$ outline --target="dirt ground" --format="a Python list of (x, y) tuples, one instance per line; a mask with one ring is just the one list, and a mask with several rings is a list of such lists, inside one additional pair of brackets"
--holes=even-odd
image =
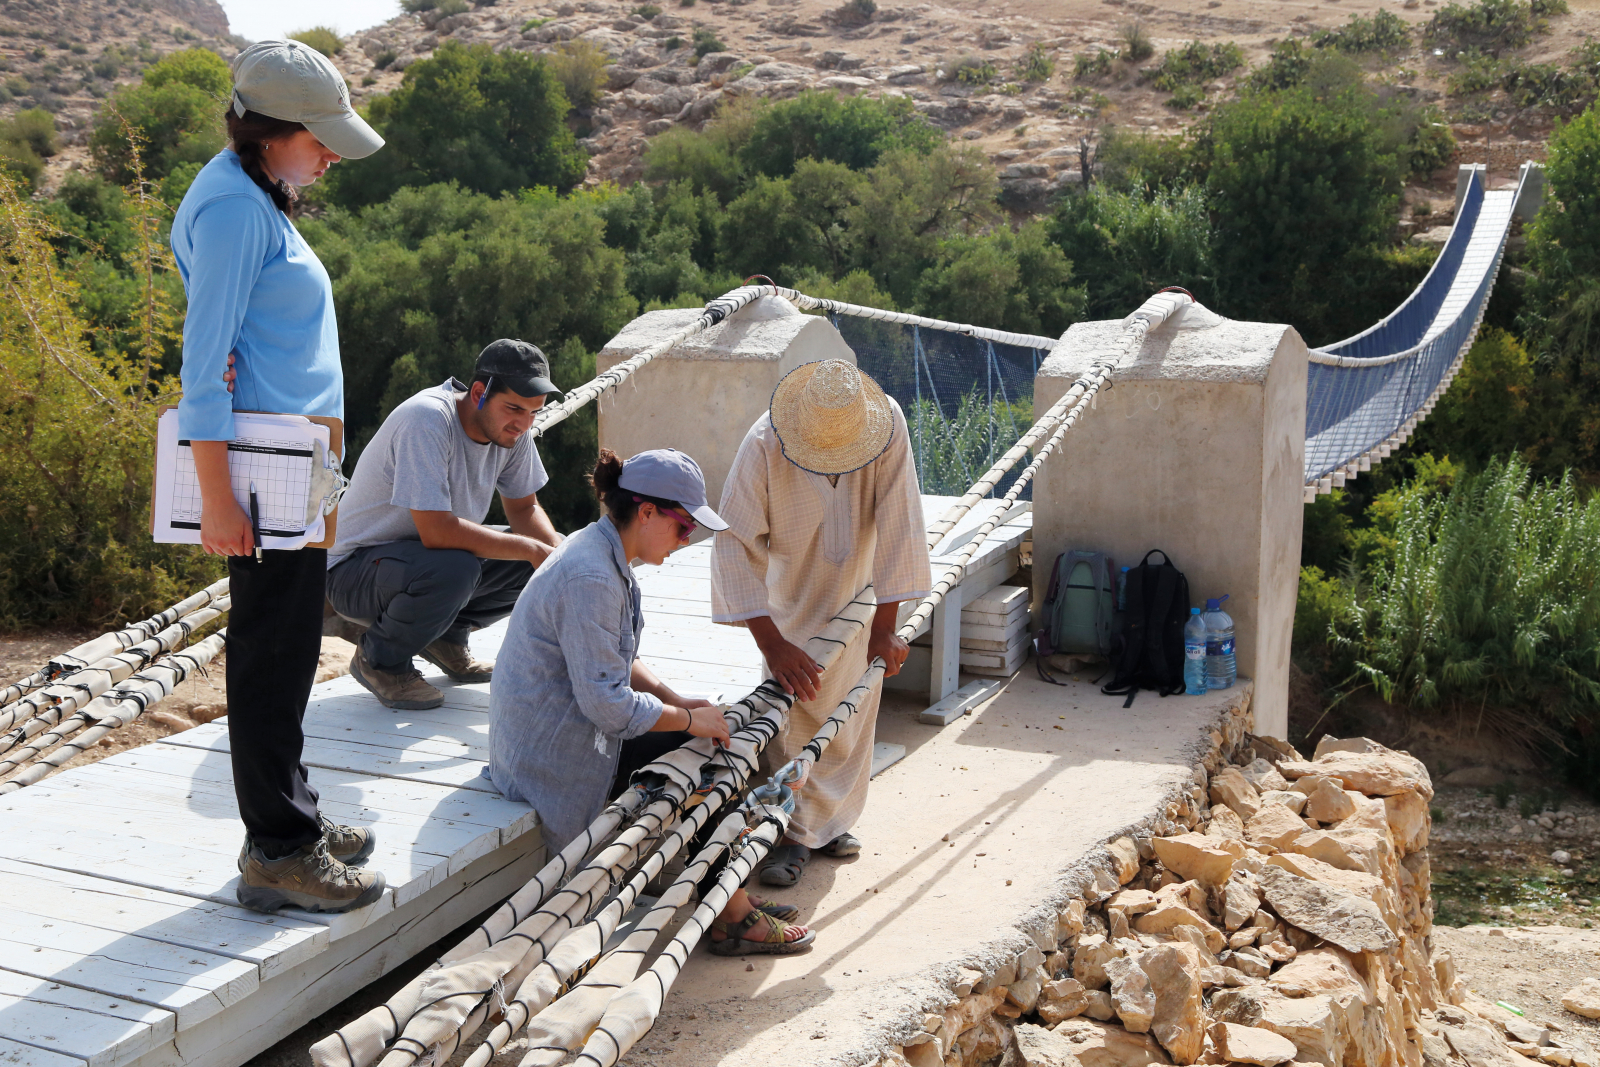
[(1600, 1021), (1585, 1019), (1562, 1008), (1561, 996), (1584, 979), (1600, 974), (1600, 931), (1574, 929), (1558, 926), (1497, 926), (1475, 925), (1457, 929), (1435, 926), (1434, 945), (1450, 951), (1467, 986), (1489, 1002), (1502, 1002), (1522, 1011), (1528, 1019), (1583, 1039), (1592, 1046), (1600, 1043)]

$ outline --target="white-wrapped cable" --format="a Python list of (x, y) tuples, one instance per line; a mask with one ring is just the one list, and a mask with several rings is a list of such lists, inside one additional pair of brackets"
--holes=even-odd
[(825, 298), (818, 298), (787, 288), (775, 286), (762, 286), (771, 291), (771, 295), (781, 296), (803, 310), (820, 310), (874, 320), (957, 333), (983, 340), (1027, 348), (1050, 350), (1056, 345), (1058, 339), (1039, 335), (1023, 334), (857, 305)]
[(229, 598), (225, 593), (214, 605), (193, 611), (152, 636), (123, 650), (76, 669), (0, 710), (0, 730), (9, 731), (0, 736), (0, 754), (61, 721), (63, 717), (76, 711), (158, 657), (182, 646), (194, 631), (212, 621), (228, 610)]
[(177, 684), (206, 665), (225, 647), (225, 631), (221, 631), (182, 651), (169, 654), (118, 685), (114, 690), (99, 697), (86, 710), (93, 710), (100, 719), (97, 723), (5, 782), (0, 782), (0, 794), (8, 793), (39, 781), (104, 737), (138, 718), (145, 709), (171, 693)]
[(1182, 306), (1195, 302), (1187, 292), (1163, 290), (1150, 298), (1125, 320), (1124, 328), (1112, 350), (1092, 362), (1090, 367), (983, 476), (928, 529), (928, 548), (933, 549), (968, 511), (991, 492), (1001, 479), (1025, 454), (1058, 428), (1069, 410), (1094, 397), (1111, 378), (1113, 372), (1138, 351), (1147, 333), (1161, 324)]

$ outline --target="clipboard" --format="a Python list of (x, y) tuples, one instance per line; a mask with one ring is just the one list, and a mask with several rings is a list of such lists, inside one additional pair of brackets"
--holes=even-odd
[[(239, 410), (234, 412), (256, 433), (274, 433), (273, 424), (294, 442), (266, 441), (248, 437), (230, 442), (230, 469), (238, 477), (242, 468), (279, 488), (292, 488), (291, 495), (271, 498), (262, 522), (264, 547), (272, 547), (266, 536), (274, 527), (300, 527), (292, 532), (303, 536), (314, 507), (320, 511), (322, 502), (331, 494), (333, 507), (316, 517), (324, 525), (321, 539), (293, 544), (292, 548), (331, 548), (336, 537), (337, 501), (348, 483), (341, 472), (344, 449), (342, 421), (333, 417), (292, 415)], [(176, 438), (176, 405), (167, 405), (159, 411), (155, 471), (151, 499), (150, 531), (153, 538), (164, 543), (198, 543), (198, 511), (194, 501), (193, 456), (186, 456), (188, 442)], [(296, 523), (288, 518), (297, 506), (303, 511)], [(322, 430), (306, 438), (307, 424)], [(241, 490), (237, 479), (234, 487), (237, 500)], [(281, 444), (293, 444), (286, 448), (266, 447)], [(164, 505), (167, 512), (165, 523), (161, 515)]]

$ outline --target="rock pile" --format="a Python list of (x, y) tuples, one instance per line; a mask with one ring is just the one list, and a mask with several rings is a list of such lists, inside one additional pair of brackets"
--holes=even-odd
[(1422, 762), (1366, 739), (1324, 739), (1309, 761), (1284, 742), (1246, 734), (1237, 718), (1213, 736), (1217, 749), (1195, 768), (1192, 784), (1147, 825), (1110, 842), (1082, 892), (1055, 909), (1055, 928), (999, 967), (965, 969), (952, 1002), (925, 1016), (921, 1030), (880, 1062), (882, 1067), (969, 1067), (1000, 1062), (1009, 1067), (1145, 1067), (1152, 1064), (1322, 1065), (1326, 1067), (1531, 1067), (1533, 1059), (1557, 1067), (1600, 1067), (1592, 1051), (1551, 1024), (1536, 1024), (1475, 997), (1458, 980), (1447, 951), (1431, 951), (1432, 910), (1428, 851), (1432, 783)]

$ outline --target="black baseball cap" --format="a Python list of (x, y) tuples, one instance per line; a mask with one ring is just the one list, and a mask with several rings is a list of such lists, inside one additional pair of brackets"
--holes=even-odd
[(548, 358), (536, 345), (517, 339), (498, 339), (483, 349), (476, 362), (475, 377), (492, 377), (518, 395), (528, 397), (545, 395), (558, 404), (566, 398), (551, 380)]

